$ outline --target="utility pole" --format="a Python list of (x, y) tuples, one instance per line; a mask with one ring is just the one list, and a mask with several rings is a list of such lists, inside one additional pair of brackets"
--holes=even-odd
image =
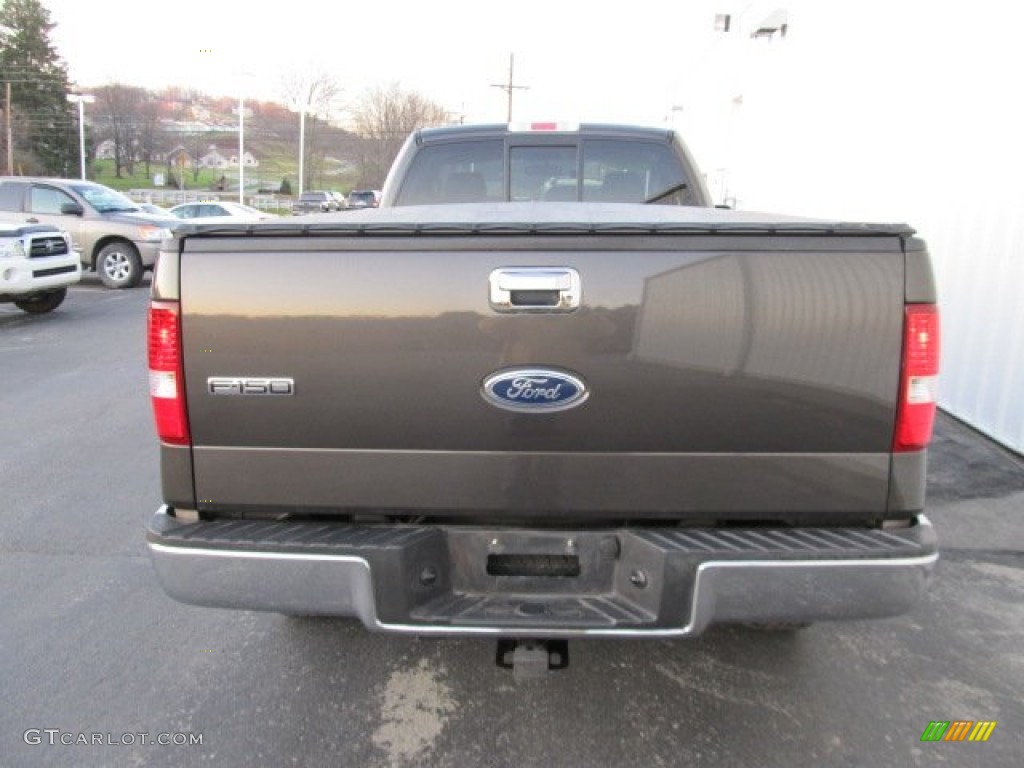
[(12, 134), (11, 111), (11, 82), (5, 84), (5, 109), (6, 131), (7, 176), (13, 175), (13, 147)]
[(507, 83), (501, 84), (492, 84), (491, 87), (496, 87), (506, 92), (507, 96), (507, 122), (512, 123), (512, 112), (513, 90), (529, 90), (528, 86), (515, 85), (514, 80), (514, 54), (510, 53), (509, 62), (509, 73)]
[[(4, 113), (6, 125), (6, 145), (7, 175), (13, 175), (13, 149), (12, 132), (11, 109), (11, 81), (5, 82), (5, 98)], [(0, 41), (6, 43), (6, 38), (10, 35), (15, 34), (15, 30), (0, 23)]]

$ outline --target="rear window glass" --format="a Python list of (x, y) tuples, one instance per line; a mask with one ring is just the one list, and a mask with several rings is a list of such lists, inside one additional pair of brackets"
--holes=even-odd
[(499, 201), (504, 199), (504, 170), (503, 141), (499, 139), (442, 144), (425, 147), (416, 155), (397, 198), (396, 205), (411, 205), (468, 202)]
[(511, 183), (510, 196), (512, 201), (540, 201), (577, 200), (577, 151), (575, 145), (563, 146), (519, 146), (510, 148), (510, 175)]
[(690, 190), (684, 186), (687, 181), (680, 161), (667, 145), (653, 142), (627, 142), (612, 140), (593, 139), (584, 141), (583, 158), (583, 188), (582, 199), (609, 202), (643, 202), (653, 200), (669, 204), (686, 205), (697, 204)]
[(687, 183), (683, 166), (670, 146), (666, 143), (612, 139), (583, 139), (581, 157), (577, 144), (510, 146), (508, 158), (509, 182), (505, 184), (504, 141), (487, 139), (423, 147), (414, 158), (396, 200), (396, 205), (499, 201), (588, 201), (638, 203), (649, 201), (677, 205), (698, 205)]

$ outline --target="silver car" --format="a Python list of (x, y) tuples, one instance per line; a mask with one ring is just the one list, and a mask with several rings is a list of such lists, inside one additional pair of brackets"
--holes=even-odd
[(235, 223), (258, 222), (278, 218), (277, 216), (243, 204), (225, 201), (205, 201), (177, 205), (170, 209), (169, 213), (177, 218), (202, 223)]
[(83, 267), (97, 272), (103, 284), (110, 288), (130, 288), (140, 284), (145, 271), (153, 267), (161, 241), (168, 237), (178, 220), (173, 217), (153, 215), (143, 212), (138, 205), (117, 191), (91, 181), (26, 177), (0, 177), (0, 212), (5, 218), (35, 224), (48, 224), (69, 232), (75, 250), (80, 252)]

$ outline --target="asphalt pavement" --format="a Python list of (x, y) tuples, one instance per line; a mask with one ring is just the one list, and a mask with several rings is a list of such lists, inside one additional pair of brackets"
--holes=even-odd
[[(88, 277), (54, 313), (34, 318), (0, 304), (0, 607), (0, 766), (14, 766), (509, 766), (1017, 766), (1024, 765), (1024, 462), (946, 415), (940, 416), (930, 459), (929, 514), (940, 535), (941, 558), (927, 595), (911, 614), (889, 620), (819, 624), (794, 634), (767, 634), (740, 627), (714, 627), (699, 639), (668, 641), (574, 640), (569, 669), (520, 684), (495, 664), (492, 640), (421, 639), (372, 634), (353, 620), (307, 619), (189, 607), (168, 599), (157, 585), (144, 545), (144, 525), (160, 502), (158, 454), (149, 411), (145, 355), (146, 288), (113, 292)], [(930, 721), (996, 721), (985, 743), (921, 741)]]

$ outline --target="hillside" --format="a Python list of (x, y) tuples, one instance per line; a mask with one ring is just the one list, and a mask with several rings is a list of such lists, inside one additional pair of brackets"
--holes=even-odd
[[(130, 164), (123, 148), (120, 178), (115, 175), (115, 137), (120, 129), (124, 147), (122, 123), (129, 126), (143, 125), (143, 118), (131, 116), (115, 118), (96, 109), (89, 126), (93, 160), (90, 174), (103, 184), (122, 189), (152, 186), (154, 174), (163, 174), (166, 182), (176, 184), (182, 175), (187, 189), (211, 189), (220, 181), (226, 189), (237, 188), (238, 103), (230, 99), (213, 99), (200, 93), (170, 89), (160, 93), (147, 93), (145, 104), (155, 117), (150, 132), (132, 140), (136, 150)], [(245, 104), (244, 129), (244, 148), (248, 162), (245, 169), (247, 195), (261, 189), (278, 189), (286, 178), (293, 189), (297, 189), (299, 158), (299, 114), (272, 102), (249, 102)], [(359, 169), (364, 167), (365, 142), (353, 133), (314, 116), (306, 115), (304, 168), (307, 188), (318, 187), (346, 192), (355, 186), (379, 186), (380, 180), (363, 179)], [(148, 174), (145, 161), (147, 153), (150, 161)]]

